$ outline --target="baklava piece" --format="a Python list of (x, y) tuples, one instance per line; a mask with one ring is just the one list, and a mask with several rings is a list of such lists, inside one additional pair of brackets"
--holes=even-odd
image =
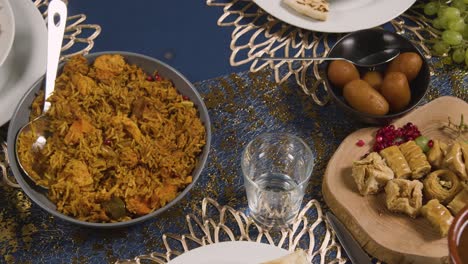
[(431, 170), (431, 166), (427, 160), (426, 156), (423, 152), (421, 148), (413, 141), (409, 141), (404, 143), (399, 146), (400, 150), (408, 163), (411, 170), (413, 179), (418, 179), (428, 174)]
[(399, 146), (392, 146), (384, 149), (380, 151), (380, 155), (383, 157), (387, 164), (392, 170), (394, 172), (395, 178), (400, 179), (405, 179), (410, 177), (412, 173), (408, 163), (398, 147)]
[(442, 237), (446, 237), (450, 226), (453, 220), (453, 217), (448, 209), (444, 205), (440, 204), (437, 199), (432, 199), (426, 204), (421, 208), (421, 212), (424, 217), (429, 220), (432, 226), (436, 228), (439, 232)]
[(378, 193), (386, 184), (390, 180), (394, 178), (394, 173), (386, 164), (379, 154), (372, 152), (363, 159), (353, 162), (352, 175), (361, 195), (365, 195)]
[(457, 176), (451, 171), (446, 169), (441, 169), (443, 170), (438, 170), (431, 173), (425, 178), (423, 182), (424, 188), (424, 194), (427, 199), (437, 199), (440, 203), (445, 204), (449, 203), (462, 188), (461, 184)]
[(457, 142), (455, 142), (450, 146), (449, 147), (447, 153), (444, 159), (444, 167), (449, 169), (453, 171), (461, 180), (468, 180), (468, 174), (467, 176), (466, 166), (463, 160), (463, 154), (461, 144)]
[(466, 187), (461, 190), (447, 206), (455, 216), (457, 214), (466, 206), (468, 206), (468, 190)]
[(414, 218), (419, 214), (420, 209), (422, 205), (422, 191), (423, 185), (420, 181), (416, 180), (411, 181), (404, 179), (394, 179), (389, 181), (385, 187), (386, 197), (386, 203), (387, 207), (390, 211), (404, 213)]
[(443, 165), (444, 158), (446, 154), (448, 146), (443, 142), (439, 140), (433, 140), (433, 145), (428, 152), (427, 157), (428, 161), (432, 167), (437, 168), (435, 169), (440, 169), (444, 166)]
[(461, 149), (462, 151), (463, 157), (465, 168), (466, 173), (468, 176), (468, 143), (462, 142), (460, 142)]

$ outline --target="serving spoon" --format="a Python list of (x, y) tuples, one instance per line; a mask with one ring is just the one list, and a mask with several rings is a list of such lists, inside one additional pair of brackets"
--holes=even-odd
[[(49, 120), (46, 114), (51, 105), (47, 100), (54, 91), (57, 72), (62, 44), (67, 16), (67, 8), (64, 2), (60, 0), (53, 0), (49, 3), (48, 12), (48, 16), (47, 20), (48, 30), (47, 64), (44, 94), (44, 103), (41, 115), (23, 126), (19, 131), (16, 138), (15, 151), (20, 166), (25, 173), (36, 185), (45, 189), (49, 187), (37, 183), (35, 179), (30, 175), (34, 172), (28, 170), (22, 163), (21, 158), (20, 160), (18, 149), (20, 137), (24, 136), (32, 130), (36, 138), (31, 147), (32, 152), (36, 161), (43, 160), (41, 152), (47, 141), (48, 134)], [(36, 167), (35, 172), (42, 176), (43, 174), (39, 165), (34, 163)]]
[(303, 57), (298, 58), (292, 57), (259, 57), (260, 60), (271, 61), (281, 61), (285, 60), (300, 61), (319, 61), (324, 60), (322, 61), (342, 60), (350, 62), (359, 67), (370, 68), (386, 63), (392, 60), (397, 57), (400, 53), (400, 49), (385, 49), (358, 59), (354, 58), (355, 59), (349, 59), (341, 57), (309, 57), (301, 58)]

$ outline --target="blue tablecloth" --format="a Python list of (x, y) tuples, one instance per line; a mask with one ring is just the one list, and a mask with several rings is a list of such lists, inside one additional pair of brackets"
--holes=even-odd
[[(154, 219), (133, 227), (108, 231), (81, 228), (53, 218), (31, 202), (22, 191), (0, 183), (0, 262), (15, 263), (96, 263), (113, 262), (118, 259), (131, 258), (154, 251), (163, 252), (162, 233), (186, 233), (184, 215), (198, 208), (204, 197), (212, 197), (221, 204), (227, 204), (237, 208), (245, 208), (246, 203), (239, 163), (241, 152), (247, 142), (263, 132), (279, 131), (293, 133), (304, 139), (311, 147), (317, 157), (315, 166), (305, 200), (316, 199), (326, 208), (321, 192), (321, 179), (329, 159), (342, 140), (351, 132), (365, 126), (347, 117), (334, 104), (324, 107), (317, 107), (292, 80), (282, 85), (276, 85), (270, 69), (255, 74), (245, 71), (235, 74), (230, 73), (246, 68), (233, 68), (228, 65), (230, 33), (228, 29), (217, 27), (216, 22), (221, 10), (205, 6), (204, 1), (109, 1), (83, 1), (70, 1), (70, 13), (84, 13), (88, 15), (87, 22), (99, 24), (104, 28), (102, 34), (96, 41), (95, 51), (110, 50), (125, 50), (144, 53), (164, 60), (179, 69), (192, 80), (205, 101), (212, 121), (213, 140), (209, 160), (198, 182), (190, 193), (177, 206)], [(463, 72), (452, 67), (436, 68), (426, 101), (442, 95), (454, 94), (468, 101), (468, 94)], [(0, 129), (0, 137), (5, 137), (7, 124)], [(166, 52), (175, 54), (173, 58), (163, 59)]]
[[(213, 132), (212, 147), (207, 165), (194, 189), (174, 208), (154, 219), (130, 228), (113, 230), (96, 230), (77, 227), (53, 218), (28, 200), (21, 191), (0, 184), (0, 254), (0, 261), (23, 263), (98, 263), (109, 262), (155, 251), (164, 252), (161, 238), (163, 233), (176, 233), (181, 234), (186, 232), (184, 216), (200, 206), (202, 199), (207, 196), (214, 198), (221, 204), (227, 204), (237, 208), (244, 208), (246, 204), (239, 163), (241, 152), (246, 143), (262, 132), (273, 131), (281, 131), (295, 134), (304, 139), (312, 147), (317, 159), (305, 200), (318, 199), (325, 206), (321, 193), (321, 179), (329, 159), (342, 140), (350, 133), (364, 125), (345, 117), (335, 105), (324, 107), (317, 107), (293, 82), (282, 85), (276, 85), (270, 70), (254, 74), (246, 72), (226, 75), (222, 77), (195, 83), (196, 87), (206, 102), (212, 122)], [(468, 92), (462, 85), (462, 73), (454, 70), (438, 74), (432, 81), (428, 99), (442, 95), (457, 94), (465, 100), (468, 100)]]

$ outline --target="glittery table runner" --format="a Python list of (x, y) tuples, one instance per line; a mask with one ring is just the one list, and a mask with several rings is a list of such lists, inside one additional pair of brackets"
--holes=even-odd
[[(317, 159), (311, 180), (306, 192), (305, 202), (311, 199), (317, 199), (326, 210), (321, 191), (322, 176), (329, 159), (342, 140), (350, 133), (365, 126), (347, 117), (333, 104), (323, 107), (316, 106), (308, 96), (304, 94), (298, 85), (292, 82), (286, 82), (280, 85), (276, 84), (272, 71), (266, 70), (256, 73), (242, 72), (204, 81), (194, 84), (204, 99), (212, 121), (213, 140), (209, 160), (199, 180), (190, 193), (174, 207), (156, 218), (139, 225), (125, 229), (107, 230), (86, 229), (69, 224), (51, 216), (30, 201), (21, 190), (0, 183), (0, 262), (13, 263), (94, 263), (114, 262), (119, 259), (127, 259), (152, 252), (164, 252), (162, 233), (187, 233), (185, 222), (185, 214), (199, 212), (200, 204), (204, 197), (211, 197), (220, 204), (230, 206), (236, 209), (245, 208), (246, 201), (239, 164), (242, 150), (251, 139), (263, 132), (279, 131), (292, 133), (304, 139), (315, 153)], [(465, 84), (464, 72), (454, 69), (439, 68), (433, 78), (426, 101), (442, 95), (455, 95), (468, 101), (468, 93)], [(0, 137), (5, 137), (7, 125), (0, 128)]]

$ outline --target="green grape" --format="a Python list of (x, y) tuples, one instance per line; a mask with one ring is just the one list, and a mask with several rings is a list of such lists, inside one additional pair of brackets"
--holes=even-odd
[(468, 0), (466, 0), (462, 1), (466, 4), (468, 4)]
[(449, 29), (449, 22), (450, 22), (448, 18), (445, 16), (442, 17), (438, 19), (440, 19), (440, 24), (441, 28), (445, 29)]
[(462, 42), (463, 38), (461, 34), (458, 32), (450, 30), (445, 30), (442, 34), (442, 39), (446, 44), (453, 45), (458, 45)]
[(430, 148), (428, 145), (429, 139), (427, 137), (423, 136), (420, 136), (415, 139), (416, 146), (417, 144), (422, 150), (422, 151), (426, 153), (427, 152), (431, 149)]
[(463, 31), (464, 32), (461, 32), (464, 39), (468, 39), (468, 28), (466, 25), (465, 28)]
[(435, 28), (439, 29), (443, 29), (443, 27), (442, 20), (440, 18), (436, 18), (434, 19), (433, 19), (432, 23)]
[(462, 18), (458, 18), (460, 19), (450, 21), (448, 24), (448, 29), (462, 33), (464, 31), (465, 27), (465, 23), (463, 19)]
[(439, 9), (437, 13), (437, 15), (440, 19), (442, 17), (445, 12), (445, 9), (449, 7), (445, 5), (440, 5)]
[(462, 48), (458, 49), (455, 49), (453, 53), (452, 54), (452, 58), (454, 62), (459, 63), (463, 63), (465, 60), (465, 50)]
[(466, 50), (465, 55), (465, 63), (468, 67), (468, 50)]
[(456, 8), (460, 10), (460, 12), (461, 12), (465, 11), (466, 7), (466, 3), (465, 5), (464, 0), (453, 0), (451, 4), (451, 6)]
[(424, 13), (429, 16), (435, 15), (437, 13), (438, 9), (438, 3), (436, 2), (428, 2), (424, 7)]
[(449, 20), (454, 20), (460, 18), (460, 10), (454, 7), (447, 7), (442, 13), (442, 17), (446, 17)]
[(442, 41), (436, 41), (434, 45), (433, 46), (433, 50), (435, 54), (441, 56), (448, 52), (450, 50), (450, 46)]

